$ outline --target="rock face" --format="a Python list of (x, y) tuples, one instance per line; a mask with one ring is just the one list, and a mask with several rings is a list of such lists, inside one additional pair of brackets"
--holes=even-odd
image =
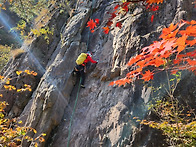
[[(142, 8), (136, 7), (133, 9), (133, 13), (128, 13), (124, 16), (119, 16), (114, 19), (122, 19), (122, 29), (114, 27), (108, 35), (104, 34), (102, 28), (109, 17), (108, 12), (111, 12), (115, 4), (113, 1), (103, 0), (91, 1), (85, 0), (81, 3), (77, 3), (77, 8), (73, 16), (68, 17), (68, 14), (62, 14), (58, 11), (55, 11), (48, 24), (53, 27), (55, 31), (48, 44), (40, 37), (34, 39), (30, 45), (22, 45), (28, 51), (9, 63), (1, 73), (3, 75), (14, 76), (15, 71), (28, 69), (38, 72), (38, 77), (26, 77), (27, 79), (19, 77), (13, 82), (18, 84), (29, 81), (34, 91), (19, 95), (15, 98), (16, 93), (8, 94), (10, 105), (7, 111), (10, 115), (20, 117), (26, 125), (34, 128), (39, 132), (32, 137), (36, 137), (42, 133), (46, 133), (46, 141), (40, 144), (40, 146), (63, 147), (67, 145), (75, 147), (101, 147), (130, 146), (134, 147), (143, 146), (153, 147), (167, 146), (164, 141), (163, 137), (160, 133), (145, 127), (140, 127), (139, 124), (131, 119), (132, 116), (145, 117), (148, 111), (144, 104), (148, 102), (150, 98), (150, 89), (146, 89), (141, 83), (137, 82), (121, 87), (113, 87), (107, 85), (112, 81), (124, 76), (127, 71), (124, 67), (129, 59), (131, 57), (137, 54), (140, 49), (145, 46), (150, 45), (153, 41), (157, 40), (162, 28), (167, 26), (171, 23), (176, 23), (181, 19), (192, 20), (196, 15), (196, 11), (192, 2), (195, 0), (178, 0), (166, 1), (156, 15), (153, 22), (150, 21), (151, 13)], [(93, 58), (99, 61), (97, 65), (89, 64), (87, 71), (85, 83), (86, 89), (79, 89), (78, 84), (78, 79), (72, 75), (72, 71), (75, 65), (75, 61), (79, 53), (88, 50), (93, 51)], [(89, 33), (86, 23), (91, 18), (99, 18), (101, 23), (97, 30), (93, 33)], [(76, 102), (77, 94), (78, 99), (74, 115), (72, 113)], [(189, 99), (195, 101), (195, 95), (190, 94)], [(191, 83), (192, 90), (195, 94), (195, 83)], [(183, 89), (183, 96), (189, 89)], [(187, 81), (183, 86), (190, 85)], [(28, 143), (23, 146), (30, 146)], [(195, 75), (191, 77), (195, 80)]]

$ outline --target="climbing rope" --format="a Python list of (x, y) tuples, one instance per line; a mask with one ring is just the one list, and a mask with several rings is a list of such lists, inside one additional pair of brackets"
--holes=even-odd
[(71, 129), (72, 121), (74, 116), (77, 103), (78, 99), (79, 91), (80, 91), (81, 81), (82, 78), (80, 76), (80, 79), (78, 89), (76, 98), (74, 106), (71, 117), (69, 125), (69, 129), (68, 138), (67, 147), (69, 147), (69, 145), (71, 134)]
[[(67, 147), (69, 147), (70, 140), (71, 134), (71, 127), (73, 119), (75, 112), (76, 107), (78, 99), (79, 92), (81, 84), (81, 79), (82, 79), (80, 76), (80, 80), (78, 89), (76, 98), (74, 106), (71, 117), (69, 125), (69, 129), (68, 138)], [(88, 33), (87, 46), (87, 51), (88, 49), (90, 38), (90, 29)], [(95, 2), (95, 0), (93, 0), (92, 3), (90, 13), (90, 17), (92, 14), (92, 8)], [(78, 0), (76, 6), (77, 6), (76, 9), (78, 6), (78, 4), (79, 0)]]

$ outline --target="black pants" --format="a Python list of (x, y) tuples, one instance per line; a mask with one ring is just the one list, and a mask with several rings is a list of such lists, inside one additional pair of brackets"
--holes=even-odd
[(85, 66), (80, 65), (76, 65), (75, 70), (74, 68), (74, 72), (76, 72), (77, 76), (79, 79), (79, 81), (81, 77), (81, 85), (84, 85), (85, 78), (84, 67)]

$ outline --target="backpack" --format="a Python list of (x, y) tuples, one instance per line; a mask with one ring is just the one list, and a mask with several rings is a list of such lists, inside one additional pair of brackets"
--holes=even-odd
[(86, 59), (87, 58), (87, 54), (85, 53), (81, 53), (78, 57), (76, 61), (76, 64), (79, 65), (83, 64), (83, 63)]

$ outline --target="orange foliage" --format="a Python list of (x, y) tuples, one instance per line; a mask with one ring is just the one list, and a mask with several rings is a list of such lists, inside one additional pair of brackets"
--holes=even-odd
[(145, 74), (142, 74), (143, 77), (140, 79), (144, 79), (144, 81), (148, 81), (152, 79), (153, 79), (153, 75), (154, 73), (149, 70), (145, 71)]
[(108, 34), (110, 29), (108, 28), (110, 27), (103, 27), (105, 35), (106, 34)]
[(164, 1), (162, 0), (146, 0), (147, 3), (151, 4), (155, 3), (156, 4), (162, 3)]
[[(176, 24), (177, 25), (172, 24), (167, 28), (162, 29), (162, 33), (160, 36), (160, 41), (156, 41), (152, 44), (149, 46), (145, 47), (142, 49), (140, 54), (130, 59), (128, 63), (127, 62), (127, 67), (132, 66), (134, 70), (128, 73), (125, 78), (115, 81), (109, 84), (112, 85), (124, 85), (125, 83), (129, 83), (136, 79), (143, 79), (144, 81), (148, 81), (152, 79), (153, 79), (153, 75), (157, 72), (165, 70), (169, 70), (172, 72), (170, 73), (175, 73), (180, 70), (188, 70), (193, 72), (196, 73), (196, 52), (194, 47), (196, 44), (196, 40), (193, 38), (196, 37), (196, 21), (193, 21), (189, 22), (181, 20), (181, 22)], [(146, 71), (147, 67), (154, 67), (153, 69), (149, 70)], [(172, 59), (171, 58), (172, 55)], [(172, 64), (171, 63), (172, 60)]]

